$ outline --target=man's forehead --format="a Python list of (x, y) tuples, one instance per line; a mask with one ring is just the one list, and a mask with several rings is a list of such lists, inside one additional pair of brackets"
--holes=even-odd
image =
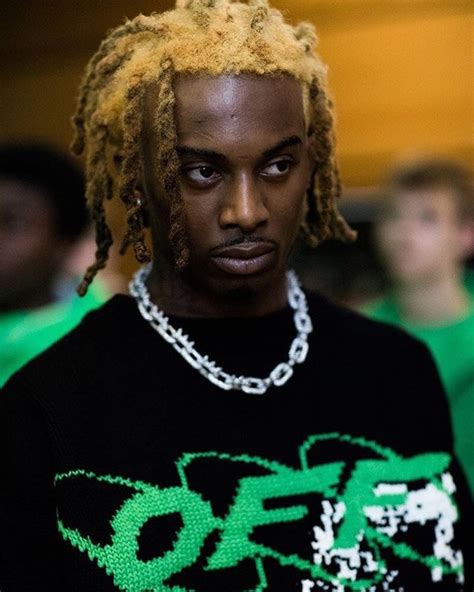
[(180, 73), (175, 76), (173, 85), (174, 89), (178, 96), (182, 92), (186, 93), (189, 88), (199, 88), (203, 95), (213, 94), (217, 91), (221, 91), (225, 86), (230, 94), (243, 88), (250, 89), (263, 94), (270, 95), (281, 89), (285, 92), (293, 92), (297, 94), (301, 94), (301, 82), (292, 76), (283, 74), (276, 75), (266, 74), (262, 75), (253, 73), (227, 74), (216, 76), (204, 74), (198, 74)]
[[(203, 126), (225, 120), (231, 124), (238, 118), (240, 125), (255, 118), (263, 124), (267, 122), (273, 126), (285, 123), (295, 126), (305, 126), (305, 119), (302, 84), (293, 77), (247, 74), (218, 76), (178, 74), (174, 81), (173, 88), (176, 100), (175, 114), (178, 131), (182, 130), (183, 126), (194, 125)], [(153, 83), (147, 90), (146, 117), (151, 118), (158, 106), (159, 98), (159, 86)]]

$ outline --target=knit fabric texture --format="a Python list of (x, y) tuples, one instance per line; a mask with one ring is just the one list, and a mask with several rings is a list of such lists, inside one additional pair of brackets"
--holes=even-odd
[[(198, 373), (140, 316), (133, 298), (116, 296), (8, 382), (0, 397), (0, 591), (5, 592), (39, 589), (77, 591), (252, 592), (470, 591), (472, 558), (467, 527), (472, 517), (466, 482), (454, 457), (448, 407), (435, 366), (424, 345), (400, 331), (336, 307), (318, 295), (307, 295), (314, 330), (309, 339), (309, 356), (284, 386), (271, 388), (263, 397), (219, 389)], [(171, 317), (171, 322), (189, 335), (199, 352), (211, 356), (228, 372), (264, 377), (280, 362), (285, 361), (295, 332), (291, 308), (254, 319), (190, 319)]]

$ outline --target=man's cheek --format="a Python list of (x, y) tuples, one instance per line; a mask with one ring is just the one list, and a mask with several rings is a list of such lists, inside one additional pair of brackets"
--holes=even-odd
[(193, 242), (200, 243), (208, 242), (213, 235), (218, 231), (219, 224), (217, 212), (210, 208), (188, 208), (185, 212), (185, 223), (189, 238), (193, 240)]
[(303, 203), (299, 203), (292, 208), (285, 210), (284, 214), (280, 217), (279, 222), (280, 232), (280, 236), (287, 236), (290, 238), (296, 235), (299, 230), (300, 226), (304, 219), (305, 213)]

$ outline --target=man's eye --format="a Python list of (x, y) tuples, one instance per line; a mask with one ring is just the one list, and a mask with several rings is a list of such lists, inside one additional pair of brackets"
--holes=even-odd
[(184, 170), (183, 172), (187, 179), (195, 183), (207, 183), (215, 180), (220, 177), (219, 173), (213, 168), (210, 166), (200, 166), (196, 167), (190, 168)]
[(289, 171), (292, 165), (292, 161), (286, 160), (280, 160), (269, 164), (262, 170), (261, 174), (268, 177), (274, 177), (276, 178), (285, 176)]

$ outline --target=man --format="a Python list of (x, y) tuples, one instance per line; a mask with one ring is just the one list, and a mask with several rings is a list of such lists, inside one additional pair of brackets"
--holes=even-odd
[(375, 233), (377, 245), (388, 272), (393, 287), (389, 295), (368, 307), (367, 312), (376, 319), (402, 326), (428, 345), (436, 361), (449, 398), (452, 416), (456, 451), (465, 471), (474, 494), (474, 433), (472, 426), (474, 415), (474, 293), (470, 292), (463, 271), (463, 261), (471, 253), (474, 246), (474, 185), (469, 171), (454, 162), (438, 160), (424, 160), (410, 163), (394, 171), (388, 184), (388, 197), (380, 213)]
[(0, 387), (18, 369), (77, 325), (85, 314), (105, 301), (105, 293), (97, 285), (82, 302), (74, 293), (60, 294), (60, 281), (65, 275), (67, 262), (83, 239), (88, 225), (88, 218), (84, 195), (84, 178), (76, 164), (63, 154), (49, 147), (38, 144), (0, 145)]
[[(285, 263), (300, 225), (313, 243), (328, 236), (351, 239), (352, 233), (337, 212), (338, 178), (334, 162), (331, 110), (325, 88), (324, 68), (313, 51), (315, 36), (309, 24), (292, 29), (264, 2), (223, 2), (182, 2), (173, 12), (134, 19), (109, 35), (90, 64), (78, 102), (76, 152), (87, 154), (89, 196), (98, 229), (99, 252), (80, 289), (84, 292), (97, 269), (105, 264), (110, 238), (102, 202), (117, 193), (125, 203), (129, 223), (124, 245), (133, 244), (139, 261), (149, 257), (143, 235), (145, 218), (150, 220), (153, 248), (152, 266), (143, 268), (130, 286), (133, 297), (117, 296), (7, 386), (1, 399), (2, 445), (1, 471), (7, 476), (0, 498), (5, 574), (2, 590), (31, 589), (39, 582), (65, 590), (195, 591), (294, 590), (462, 590), (467, 553), (461, 516), (466, 500), (462, 478), (453, 459), (443, 391), (425, 346), (396, 331), (335, 307), (316, 295), (305, 295)], [(423, 422), (429, 397), (431, 422)]]

